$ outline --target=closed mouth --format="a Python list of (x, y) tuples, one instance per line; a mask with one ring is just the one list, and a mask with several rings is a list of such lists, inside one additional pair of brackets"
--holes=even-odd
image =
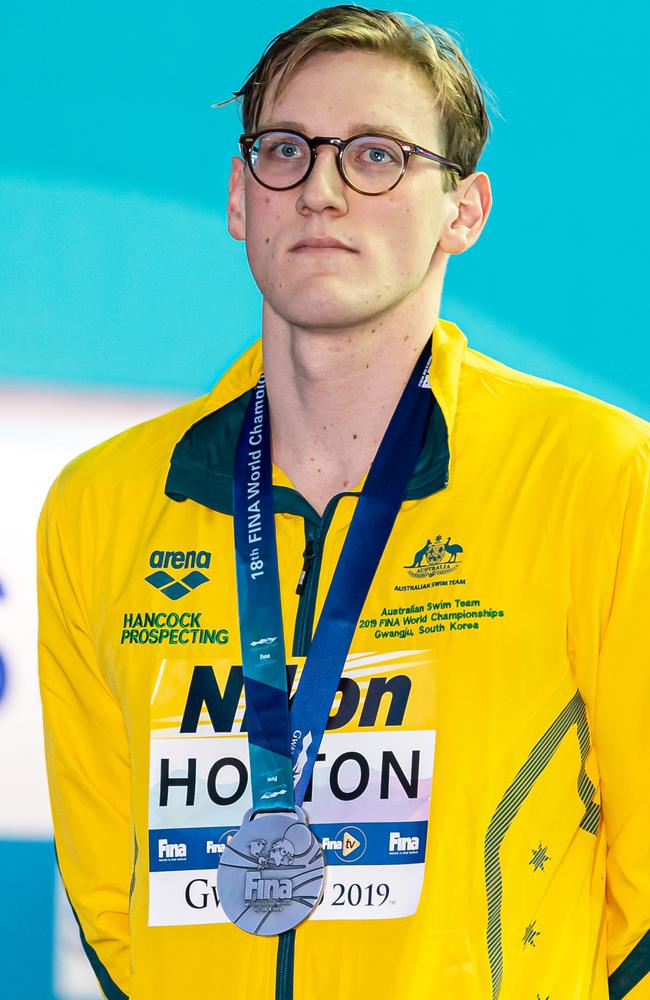
[(307, 251), (315, 250), (319, 251), (328, 250), (342, 250), (350, 252), (358, 252), (338, 241), (328, 238), (318, 239), (320, 238), (311, 238), (300, 242), (290, 249), (293, 251)]

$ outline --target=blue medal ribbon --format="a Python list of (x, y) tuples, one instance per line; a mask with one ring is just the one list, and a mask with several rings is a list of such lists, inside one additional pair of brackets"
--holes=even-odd
[(239, 617), (254, 811), (288, 810), (303, 802), (359, 617), (423, 445), (433, 405), (428, 378), (431, 356), (429, 343), (418, 359), (378, 449), (358, 501), (308, 653), (299, 684), (289, 709), (272, 486), (272, 469), (269, 413), (264, 374), (258, 380), (246, 412), (236, 452), (234, 484), (234, 521)]

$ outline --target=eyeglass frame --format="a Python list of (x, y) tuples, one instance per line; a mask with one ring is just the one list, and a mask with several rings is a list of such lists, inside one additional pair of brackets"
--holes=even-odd
[[(392, 135), (382, 132), (362, 133), (356, 134), (344, 140), (338, 137), (324, 136), (309, 137), (297, 130), (277, 128), (265, 128), (249, 134), (245, 133), (239, 137), (239, 144), (242, 155), (256, 181), (269, 190), (280, 191), (290, 190), (302, 184), (309, 176), (315, 164), (317, 155), (317, 147), (321, 145), (334, 146), (337, 150), (336, 162), (340, 176), (349, 187), (358, 193), (369, 196), (377, 196), (388, 193), (397, 186), (405, 174), (411, 155), (419, 155), (445, 166), (459, 173), (462, 178), (464, 171), (460, 165), (419, 145), (405, 141)], [(388, 139), (394, 142), (401, 148), (404, 162), (400, 173), (395, 182), (383, 191), (369, 192), (357, 188), (345, 175), (343, 168), (343, 155), (347, 146), (355, 140), (363, 137)], [(281, 133), (297, 136), (305, 141), (310, 151), (310, 162), (304, 175), (297, 181), (285, 187), (275, 187), (264, 182), (256, 175), (252, 162), (252, 146), (263, 134)]]

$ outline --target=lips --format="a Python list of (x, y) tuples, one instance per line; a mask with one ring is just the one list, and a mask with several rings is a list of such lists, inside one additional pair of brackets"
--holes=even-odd
[(291, 248), (292, 251), (313, 249), (316, 250), (323, 250), (334, 249), (345, 250), (351, 252), (357, 252), (340, 241), (330, 237), (311, 237), (301, 240)]

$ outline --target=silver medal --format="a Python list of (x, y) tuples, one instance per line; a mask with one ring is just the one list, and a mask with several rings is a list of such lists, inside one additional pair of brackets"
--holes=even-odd
[(217, 875), (217, 886), (220, 903), (229, 919), (244, 931), (265, 936), (277, 935), (301, 923), (314, 909), (322, 896), (324, 880), (324, 858), (321, 845), (307, 824), (304, 811), (296, 806), (294, 811), (259, 813), (252, 819), (252, 809), (246, 812), (241, 827), (228, 843), (220, 859)]

